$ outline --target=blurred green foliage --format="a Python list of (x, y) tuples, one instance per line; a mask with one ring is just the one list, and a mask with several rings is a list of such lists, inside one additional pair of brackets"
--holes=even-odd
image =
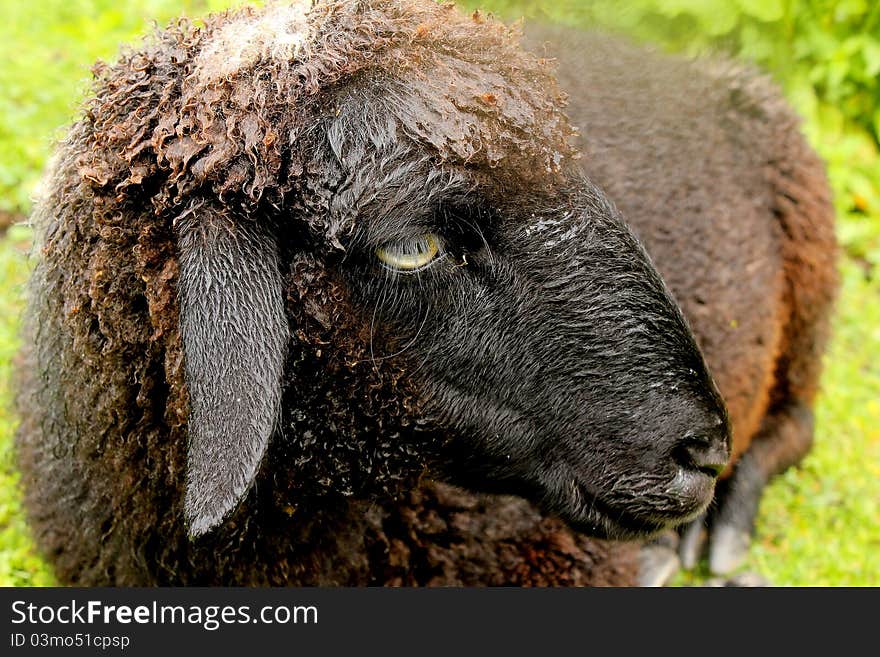
[[(880, 1), (871, 0), (465, 0), (461, 4), (493, 11), (506, 18), (548, 19), (581, 26), (596, 26), (690, 55), (719, 53), (750, 62), (772, 74), (803, 118), (806, 136), (827, 162), (839, 216), (838, 231), (847, 256), (841, 259), (843, 287), (820, 400), (817, 404), (816, 445), (800, 469), (790, 471), (772, 483), (762, 504), (757, 536), (748, 565), (780, 585), (880, 585), (880, 290), (875, 268), (880, 261)], [(0, 0), (0, 211), (0, 227), (5, 214), (26, 215), (31, 197), (54, 140), (61, 137), (88, 85), (88, 68), (97, 58), (112, 59), (121, 44), (132, 43), (155, 22), (161, 25), (181, 14), (196, 16), (242, 2), (238, 0), (42, 0), (30, 3)], [(41, 585), (53, 582), (48, 570), (34, 554), (21, 511), (11, 441), (14, 425), (11, 380), (30, 235), (25, 227), (13, 227), (0, 241), (0, 585)]]

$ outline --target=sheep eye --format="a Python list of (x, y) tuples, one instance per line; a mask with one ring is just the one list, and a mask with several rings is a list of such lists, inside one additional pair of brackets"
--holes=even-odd
[(439, 236), (434, 233), (426, 233), (415, 237), (389, 242), (376, 249), (376, 255), (386, 267), (396, 271), (413, 272), (423, 269), (443, 254), (441, 246), (442, 242)]

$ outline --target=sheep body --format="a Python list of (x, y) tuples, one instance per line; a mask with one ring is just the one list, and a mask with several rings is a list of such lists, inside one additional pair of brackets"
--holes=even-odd
[[(335, 119), (377, 100), (346, 104), (337, 82), (386, 67), (412, 71), (414, 92), (394, 116), (409, 137), (428, 143), (441, 160), (494, 171), (499, 189), (511, 189), (536, 176), (550, 176), (572, 151), (561, 98), (544, 69), (523, 58), (506, 30), (478, 16), (462, 17), (432, 3), (374, 3), (382, 10), (350, 13), (344, 3), (326, 3), (304, 28), (300, 5), (262, 13), (249, 10), (212, 19), (202, 30), (181, 22), (112, 67), (99, 67), (96, 94), (60, 151), (45, 197), (35, 210), (39, 259), (33, 276), (17, 441), (29, 516), (38, 543), (65, 584), (621, 584), (634, 582), (634, 548), (587, 538), (516, 497), (480, 496), (422, 480), (432, 453), (443, 447), (443, 437), (423, 433), (411, 413), (417, 402), (406, 382), (406, 362), (391, 358), (376, 369), (348, 298), (314, 254), (285, 254), (286, 306), (300, 350), (288, 358), (281, 427), (299, 440), (271, 443), (252, 490), (219, 528), (192, 542), (181, 520), (188, 408), (176, 291), (179, 271), (174, 235), (179, 223), (199, 212), (205, 189), (252, 220), (267, 206), (307, 215), (332, 246), (346, 228), (331, 211), (334, 198), (345, 197), (340, 168), (370, 148), (394, 150), (394, 134), (375, 113), (356, 118), (364, 134), (334, 133)], [(658, 157), (646, 149), (626, 150), (625, 168), (614, 157), (614, 132), (594, 116), (629, 117), (616, 104), (616, 90), (572, 102), (572, 116), (591, 106), (584, 128), (589, 175), (602, 178), (634, 220), (701, 334), (732, 407), (740, 435), (752, 435), (766, 410), (772, 374), (750, 380), (700, 329), (700, 312), (713, 314), (715, 292), (730, 292), (731, 279), (708, 279), (708, 309), (694, 308), (686, 284), (692, 271), (664, 257), (633, 191), (645, 171), (657, 172)], [(688, 147), (773, 194), (774, 158), (758, 171), (752, 158), (767, 157), (764, 146), (747, 142), (745, 159), (725, 160), (705, 143), (680, 134), (680, 118), (665, 114), (662, 122), (677, 147)], [(770, 223), (777, 198), (758, 208), (733, 184), (732, 201), (751, 213), (757, 229), (768, 230), (768, 263), (755, 274), (783, 285), (777, 226)], [(751, 84), (749, 74), (708, 77), (686, 66), (720, 100), (712, 109), (740, 119), (722, 126), (723, 139), (736, 139), (753, 108), (729, 107), (731, 84)], [(656, 203), (709, 196), (716, 180), (688, 177), (663, 164)], [(428, 57), (419, 40), (458, 50), (433, 62), (460, 84), (445, 87), (412, 63)], [(290, 60), (310, 47), (309, 30), (329, 30), (331, 47), (292, 70)], [(322, 152), (314, 126), (324, 126), (337, 165), (301, 155)], [(773, 354), (801, 334), (786, 320), (772, 334)], [(748, 303), (772, 313), (778, 302), (757, 285)], [(628, 144), (650, 144), (654, 126), (633, 124)], [(766, 123), (794, 140), (794, 123), (774, 113)], [(792, 152), (792, 166), (815, 167), (806, 149)], [(618, 74), (640, 86), (643, 75), (624, 65)], [(789, 195), (812, 203), (808, 189), (794, 186)], [(271, 104), (279, 98), (298, 103), (296, 112)], [(491, 72), (495, 58), (505, 61), (505, 78)], [(254, 61), (265, 63), (264, 75), (247, 75)], [(760, 355), (758, 367), (765, 371), (775, 356)], [(690, 246), (694, 258), (703, 252), (708, 240)], [(303, 230), (290, 236), (306, 243), (310, 236)], [(715, 241), (722, 261), (729, 244)], [(236, 39), (237, 29), (259, 40)]]

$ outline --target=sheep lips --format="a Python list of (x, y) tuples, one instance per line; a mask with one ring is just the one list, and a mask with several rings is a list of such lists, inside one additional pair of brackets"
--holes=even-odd
[[(392, 332), (410, 364), (419, 393), (422, 430), (443, 433), (447, 437), (436, 466), (446, 480), (475, 490), (520, 495), (565, 518), (577, 529), (594, 536), (621, 539), (647, 536), (695, 518), (713, 498), (715, 481), (729, 459), (730, 431), (726, 409), (684, 318), (642, 247), (602, 192), (575, 173), (565, 183), (549, 191), (523, 190), (514, 200), (491, 203), (470, 192), (457, 195), (448, 190), (431, 216), (442, 251), (436, 261), (417, 272), (385, 272), (376, 283), (363, 271), (348, 281), (360, 305), (370, 308), (373, 333)], [(380, 225), (385, 233), (414, 234), (429, 230), (427, 221), (414, 226), (402, 217), (425, 216), (406, 204), (395, 214), (386, 204)]]

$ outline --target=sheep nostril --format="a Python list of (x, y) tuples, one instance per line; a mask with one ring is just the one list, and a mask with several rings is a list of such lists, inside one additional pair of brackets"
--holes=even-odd
[(730, 455), (726, 440), (717, 440), (701, 437), (690, 437), (685, 440), (679, 453), (682, 464), (689, 468), (699, 470), (710, 476), (717, 478), (724, 470), (727, 465)]

